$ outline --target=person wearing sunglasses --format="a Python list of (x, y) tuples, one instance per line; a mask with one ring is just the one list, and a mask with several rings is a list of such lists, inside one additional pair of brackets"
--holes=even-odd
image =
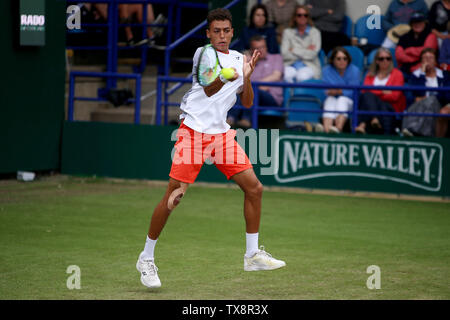
[[(379, 48), (364, 80), (364, 85), (371, 86), (404, 86), (404, 81), (403, 73), (394, 66), (391, 51), (385, 48)], [(381, 90), (373, 89), (371, 90), (363, 90), (359, 100), (358, 109), (364, 111), (396, 112), (399, 113), (403, 112), (406, 107), (406, 99), (402, 91), (398, 90)], [(358, 118), (358, 125), (355, 132), (359, 133), (386, 134), (388, 135), (393, 133), (397, 124), (395, 116), (360, 115)]]
[(319, 80), (321, 76), (321, 68), (320, 61), (318, 56), (321, 49), (321, 35), (319, 30), (313, 26), (308, 7), (301, 5), (297, 5), (291, 20), (290, 28), (284, 30), (282, 39), (281, 50), (285, 66), (284, 75), (284, 80), (290, 83), (300, 82), (314, 78)]
[[(331, 88), (325, 91), (327, 96), (324, 102), (324, 112), (322, 117), (323, 125), (323, 129), (321, 124), (316, 125), (315, 131), (319, 132), (323, 130), (327, 133), (341, 133), (348, 118), (348, 113), (336, 113), (332, 111), (348, 112), (352, 110), (353, 104), (353, 91), (336, 88)], [(330, 58), (330, 64), (323, 68), (322, 79), (325, 83), (340, 85), (359, 85), (361, 81), (361, 72), (359, 68), (351, 63), (351, 56), (345, 48), (341, 47), (336, 47), (332, 52)]]

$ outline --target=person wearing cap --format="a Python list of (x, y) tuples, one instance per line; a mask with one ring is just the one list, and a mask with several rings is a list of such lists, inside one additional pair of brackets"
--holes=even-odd
[(429, 48), (438, 49), (437, 37), (431, 32), (431, 28), (428, 23), (425, 16), (420, 13), (414, 13), (411, 17), (409, 23), (411, 30), (400, 38), (395, 51), (395, 55), (400, 69), (406, 74), (409, 74), (420, 67), (420, 54), (424, 48)]
[(425, 17), (428, 13), (428, 7), (424, 0), (392, 0), (384, 16), (386, 17), (382, 21), (382, 27), (387, 35), (381, 47), (390, 48), (395, 48), (398, 42), (398, 38), (405, 33), (409, 31), (407, 27), (411, 16), (415, 13), (422, 13)]

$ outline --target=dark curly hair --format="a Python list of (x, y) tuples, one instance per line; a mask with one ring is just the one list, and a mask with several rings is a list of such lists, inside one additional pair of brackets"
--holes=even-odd
[(222, 21), (229, 20), (232, 25), (232, 17), (231, 12), (227, 9), (222, 8), (218, 8), (210, 11), (207, 16), (207, 28), (209, 28), (210, 24), (214, 21)]

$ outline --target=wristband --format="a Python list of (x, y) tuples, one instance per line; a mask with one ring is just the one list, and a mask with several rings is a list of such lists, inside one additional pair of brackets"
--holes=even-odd
[(221, 81), (225, 84), (230, 81), (228, 80), (221, 74), (220, 73), (219, 77)]

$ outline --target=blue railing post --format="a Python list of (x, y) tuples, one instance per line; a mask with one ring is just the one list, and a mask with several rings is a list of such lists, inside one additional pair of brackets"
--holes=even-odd
[[(137, 71), (141, 73), (145, 71), (147, 60), (148, 45), (143, 45), (141, 49), (141, 62), (139, 67)], [(147, 11), (148, 3), (144, 3), (142, 4), (143, 8), (143, 19), (142, 19), (144, 26), (143, 24), (142, 35), (142, 39), (144, 39), (148, 38), (147, 34), (148, 26), (146, 26), (147, 23), (148, 13)]]
[(136, 81), (135, 100), (135, 109), (134, 120), (135, 124), (140, 124), (141, 116), (141, 76), (140, 74), (136, 74)]
[[(116, 72), (117, 68), (117, 52), (118, 28), (117, 24), (118, 20), (118, 7), (117, 0), (110, 0), (108, 3), (108, 20), (107, 22), (108, 26), (107, 63), (107, 72)], [(111, 89), (116, 87), (116, 78), (107, 78), (107, 90)]]
[(155, 118), (156, 116), (155, 122), (156, 120), (156, 125), (161, 125), (161, 100), (162, 90), (161, 79), (158, 75), (157, 80), (157, 84), (156, 103), (156, 113)]
[(257, 129), (258, 127), (258, 118), (259, 100), (259, 95), (258, 88), (254, 85), (252, 84), (254, 95), (254, 100), (255, 102), (252, 108), (252, 128)]
[(358, 117), (359, 99), (359, 90), (355, 89), (353, 89), (353, 101), (352, 120), (351, 125), (352, 133), (355, 133), (355, 130), (358, 125)]

